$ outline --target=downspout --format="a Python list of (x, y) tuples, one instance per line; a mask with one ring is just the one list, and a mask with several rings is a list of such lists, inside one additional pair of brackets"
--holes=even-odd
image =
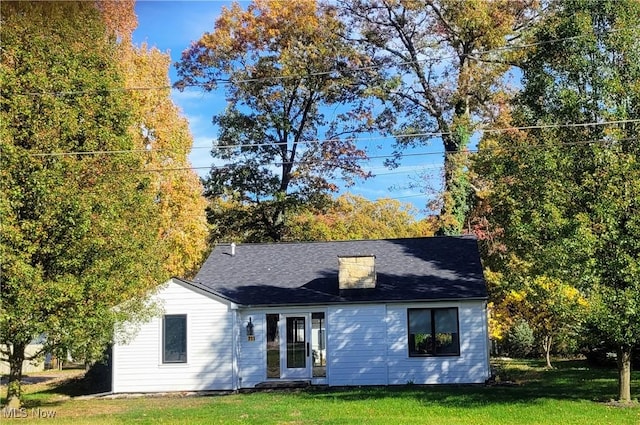
[(231, 304), (230, 308), (232, 315), (232, 390), (236, 391), (239, 389), (238, 380), (238, 339), (237, 312), (238, 312), (236, 304)]
[(484, 324), (483, 324), (485, 336), (486, 346), (486, 362), (485, 366), (486, 368), (486, 380), (491, 379), (490, 353), (491, 349), (491, 341), (489, 336), (488, 323), (489, 317), (488, 306), (488, 302), (484, 300)]
[(115, 359), (117, 342), (116, 344), (115, 339), (114, 337), (114, 341), (112, 345), (110, 363), (111, 361), (111, 389), (110, 394), (116, 393), (116, 385), (115, 385), (117, 381), (116, 376), (116, 366)]
[(390, 380), (389, 373), (389, 318), (388, 305), (386, 302), (384, 305), (384, 311), (385, 333), (385, 338), (384, 342), (385, 348), (385, 358), (386, 380), (385, 385), (389, 385)]

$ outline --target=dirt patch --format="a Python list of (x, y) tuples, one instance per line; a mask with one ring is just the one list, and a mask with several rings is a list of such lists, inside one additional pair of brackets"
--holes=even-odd
[[(45, 388), (57, 385), (65, 381), (81, 378), (85, 373), (85, 369), (66, 369), (61, 371), (56, 370), (32, 373), (22, 377), (21, 382), (24, 393), (30, 393), (39, 391)], [(8, 376), (3, 376), (0, 380), (0, 387), (4, 393), (8, 382)]]
[(636, 408), (640, 407), (640, 401), (636, 400), (632, 400), (629, 402), (622, 402), (615, 400), (611, 400), (605, 403), (608, 406), (620, 408)]

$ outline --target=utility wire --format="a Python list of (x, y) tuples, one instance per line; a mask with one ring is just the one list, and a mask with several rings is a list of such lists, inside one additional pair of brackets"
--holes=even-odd
[[(199, 170), (203, 169), (212, 170), (221, 170), (233, 168), (231, 165), (213, 165), (209, 166), (185, 167), (157, 168), (119, 171), (115, 173), (135, 173), (158, 172), (181, 171)], [(599, 139), (570, 142), (565, 142), (560, 144), (561, 147), (572, 146), (576, 146), (623, 141), (638, 140), (638, 137), (630, 137), (626, 138), (612, 140), (610, 139)], [(409, 156), (453, 155), (451, 154), (476, 154), (481, 151), (478, 149), (470, 149), (463, 151), (448, 151), (428, 152), (400, 155), (404, 157)], [(547, 146), (537, 145), (529, 145), (527, 146), (501, 146), (493, 148), (486, 148), (482, 151), (491, 150), (498, 150), (513, 151), (539, 149), (542, 150), (547, 148)], [(315, 161), (286, 161), (282, 162), (277, 162), (268, 165), (274, 166), (315, 164)], [(355, 157), (344, 158), (354, 161), (366, 161), (371, 158)], [(385, 156), (380, 156), (377, 158), (394, 157), (396, 155), (387, 155)], [(401, 172), (400, 170), (397, 174), (409, 173), (416, 170)], [(433, 163), (424, 165), (435, 165)], [(417, 167), (413, 164), (412, 167)]]
[[(60, 91), (43, 91), (37, 92), (15, 93), (16, 95), (29, 96), (41, 96), (46, 95), (61, 96), (116, 92), (122, 92), (156, 90), (171, 90), (176, 89), (181, 91), (188, 87), (212, 88), (214, 84), (222, 84), (226, 85), (252, 83), (293, 79), (298, 79), (335, 74), (339, 72), (338, 70), (327, 70), (295, 75), (279, 75), (267, 77), (263, 77), (240, 79), (218, 78), (206, 83), (199, 83), (179, 84), (179, 88), (170, 85), (137, 87), (128, 87), (105, 90), (82, 90)], [(478, 59), (479, 56), (506, 51), (524, 49), (537, 46), (562, 42), (587, 37), (594, 34), (588, 33), (579, 35), (519, 45), (501, 47), (472, 53), (472, 57)], [(444, 60), (457, 58), (457, 55), (452, 54), (438, 57), (421, 59), (390, 64), (377, 64), (349, 69), (350, 72), (366, 71), (376, 69), (399, 67), (416, 64), (425, 63), (436, 63)], [(611, 29), (603, 33), (613, 33), (627, 30), (631, 31), (640, 29), (640, 27), (630, 27), (632, 28)]]
[[(516, 126), (512, 127), (479, 129), (477, 132), (489, 133), (498, 133), (510, 131), (516, 131), (538, 129), (567, 128), (572, 128), (593, 127), (606, 125), (635, 123), (640, 122), (640, 119), (627, 119), (621, 120), (580, 123), (550, 124), (525, 126)], [(423, 137), (427, 138), (440, 137), (453, 134), (453, 132), (423, 132), (421, 133), (406, 133), (384, 136), (358, 137), (353, 137), (341, 139), (322, 139), (310, 141), (301, 141), (297, 143), (300, 145), (305, 145), (329, 143), (334, 142), (351, 142), (385, 140), (391, 138), (399, 139)], [(111, 150), (77, 151), (51, 152), (43, 152), (29, 153), (28, 156), (58, 156), (112, 154), (135, 153), (146, 153), (166, 151), (189, 153), (186, 151), (182, 151), (164, 148), (156, 149)], [(217, 146), (213, 146), (207, 149), (229, 149), (274, 146), (278, 146), (278, 143), (254, 143), (252, 144), (238, 144)], [(428, 155), (446, 154), (450, 152), (442, 151), (430, 153)], [(200, 146), (196, 149), (204, 149), (208, 147)], [(406, 156), (410, 154), (399, 155)]]
[[(53, 152), (43, 153), (30, 153), (27, 155), (37, 157), (56, 156), (87, 155), (110, 154), (117, 154), (140, 153), (148, 153), (151, 151), (148, 149), (134, 149), (130, 150), (106, 150), (84, 151)], [(155, 152), (160, 151), (167, 151), (170, 149), (156, 149)]]

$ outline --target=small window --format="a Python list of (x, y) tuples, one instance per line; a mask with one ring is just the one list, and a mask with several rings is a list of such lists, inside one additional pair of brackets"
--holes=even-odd
[(437, 309), (408, 309), (408, 338), (409, 356), (413, 357), (428, 356), (455, 356), (460, 355), (459, 340), (458, 312), (457, 308), (439, 308)]
[(318, 312), (316, 313), (312, 313), (312, 324), (311, 343), (313, 362), (313, 370), (312, 377), (326, 377), (326, 329), (325, 312)]
[(266, 322), (267, 326), (266, 333), (266, 356), (267, 378), (280, 378), (280, 353), (279, 322), (279, 314), (266, 314)]
[(187, 340), (186, 315), (165, 315), (163, 319), (163, 363), (186, 363), (187, 359)]

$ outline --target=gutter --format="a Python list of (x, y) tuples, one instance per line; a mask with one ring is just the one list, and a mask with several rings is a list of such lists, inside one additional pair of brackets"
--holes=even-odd
[(374, 304), (379, 303), (390, 304), (394, 304), (422, 302), (450, 302), (473, 301), (487, 301), (489, 297), (470, 297), (468, 298), (449, 298), (427, 299), (388, 300), (363, 300), (351, 301), (347, 300), (339, 301), (317, 302), (309, 303), (289, 303), (267, 304), (238, 304), (238, 308), (254, 308), (277, 307), (315, 306), (320, 305), (332, 305), (355, 304)]

